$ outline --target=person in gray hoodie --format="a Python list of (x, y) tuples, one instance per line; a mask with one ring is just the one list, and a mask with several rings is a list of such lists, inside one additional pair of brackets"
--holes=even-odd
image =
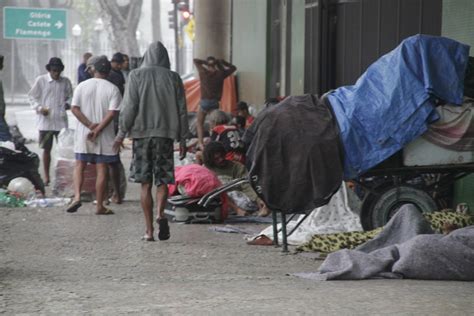
[(130, 72), (119, 119), (119, 131), (115, 140), (114, 147), (117, 152), (121, 148), (125, 135), (133, 139), (133, 155), (130, 170), (130, 180), (141, 184), (141, 203), (144, 213), (146, 229), (144, 240), (154, 241), (152, 186), (154, 181), (156, 188), (156, 205), (157, 215), (156, 220), (159, 226), (158, 238), (163, 241), (170, 238), (168, 222), (164, 215), (164, 209), (168, 195), (168, 184), (174, 183), (173, 139), (180, 143), (180, 160), (186, 156), (186, 138), (189, 133), (185, 95), (182, 81), (179, 74), (170, 70), (170, 64), (167, 50), (161, 42), (156, 42), (151, 44), (145, 53), (142, 65)]

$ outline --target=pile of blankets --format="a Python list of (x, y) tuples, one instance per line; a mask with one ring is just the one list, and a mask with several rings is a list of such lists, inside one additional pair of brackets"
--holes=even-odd
[(474, 281), (474, 226), (469, 226), (455, 230), (446, 235), (434, 233), (430, 224), (412, 204), (405, 204), (393, 217), (378, 236), (353, 250), (345, 249), (329, 254), (317, 272), (311, 273), (296, 273), (295, 276), (315, 280), (355, 280), (375, 278), (385, 278), (398, 279), (402, 278), (436, 280), (455, 280)]

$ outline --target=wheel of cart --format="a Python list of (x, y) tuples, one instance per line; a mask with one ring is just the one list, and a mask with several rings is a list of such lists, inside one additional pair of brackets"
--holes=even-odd
[(452, 186), (454, 182), (473, 172), (474, 172), (474, 164), (469, 164), (429, 166), (418, 166), (391, 168), (376, 168), (367, 172), (358, 179), (354, 181), (363, 189), (364, 195), (361, 212), (361, 222), (364, 229), (369, 230), (385, 225), (398, 210), (401, 205), (408, 203), (414, 204), (421, 213), (432, 212), (445, 208), (452, 207)]

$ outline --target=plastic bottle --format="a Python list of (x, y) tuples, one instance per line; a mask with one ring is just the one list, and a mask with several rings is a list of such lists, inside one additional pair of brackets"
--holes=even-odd
[(27, 202), (26, 203), (27, 206), (32, 207), (41, 207), (39, 208), (53, 207), (64, 206), (69, 204), (71, 200), (70, 198), (63, 198), (57, 197), (59, 198), (41, 198), (33, 199)]
[(24, 207), (25, 205), (25, 200), (21, 198), (11, 195), (7, 192), (6, 191), (2, 191), (1, 193), (0, 191), (0, 207)]

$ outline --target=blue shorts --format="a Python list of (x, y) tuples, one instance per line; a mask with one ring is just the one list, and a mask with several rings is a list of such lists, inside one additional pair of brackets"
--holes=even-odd
[(200, 107), (202, 111), (207, 112), (209, 112), (213, 110), (219, 109), (219, 102), (218, 100), (210, 99), (201, 99), (200, 103)]
[(105, 155), (91, 154), (79, 153), (75, 153), (75, 159), (77, 160), (86, 162), (94, 164), (99, 163), (105, 163), (109, 164), (116, 163), (120, 161), (120, 158), (118, 154), (116, 155)]

